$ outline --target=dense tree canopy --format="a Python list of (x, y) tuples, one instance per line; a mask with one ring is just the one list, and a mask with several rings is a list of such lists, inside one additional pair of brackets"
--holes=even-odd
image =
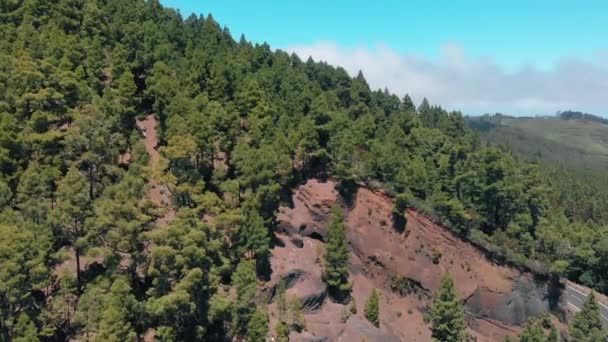
[[(412, 205), (439, 217), (457, 232), (480, 243), (502, 246), (501, 253), (524, 263), (528, 258), (557, 263), (561, 271), (606, 291), (608, 256), (607, 235), (599, 223), (592, 239), (568, 233), (568, 241), (558, 238), (571, 227), (569, 221), (561, 222), (564, 211), (549, 200), (549, 188), (535, 167), (495, 148), (482, 148), (476, 135), (465, 127), (463, 115), (423, 101), (417, 108), (407, 95), (401, 99), (385, 90), (371, 90), (361, 73), (352, 78), (345, 70), (241, 39), (237, 41), (209, 15), (182, 17), (177, 11), (162, 7), (158, 0), (29, 0), (0, 2), (0, 237), (0, 340), (63, 340), (85, 338), (107, 341), (140, 340), (149, 333), (164, 341), (218, 340), (236, 338), (263, 340), (269, 331), (264, 299), (258, 292), (258, 283), (268, 279), (275, 215), (297, 185), (311, 177), (334, 177), (352, 185), (358, 182), (381, 188)], [(337, 210), (327, 236), (326, 279), (334, 297), (346, 298), (351, 286), (348, 276), (348, 250), (343, 219)], [(158, 122), (160, 156), (149, 156), (141, 142), (146, 133), (137, 128), (136, 121), (152, 114)], [(454, 298), (445, 290), (447, 305), (437, 303), (436, 310), (451, 313), (458, 335), (463, 328)], [(148, 197), (155, 191), (169, 203), (160, 208)]]

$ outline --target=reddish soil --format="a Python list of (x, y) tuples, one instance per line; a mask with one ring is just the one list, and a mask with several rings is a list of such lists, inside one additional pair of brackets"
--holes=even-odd
[[(159, 141), (156, 128), (157, 124), (157, 120), (153, 114), (149, 114), (144, 120), (137, 120), (137, 125), (144, 135), (144, 141), (146, 150), (150, 156), (150, 169), (155, 170), (158, 166), (160, 159), (160, 155), (157, 149)], [(168, 188), (163, 184), (159, 184), (157, 180), (150, 176), (148, 180), (150, 185), (149, 196), (150, 200), (157, 206), (163, 208), (165, 210), (162, 216), (157, 219), (156, 224), (158, 226), (164, 225), (171, 221), (175, 216), (175, 212), (173, 208), (171, 208), (171, 200)]]
[[(322, 276), (322, 265), (321, 265), (323, 249), (323, 244), (319, 241), (305, 237), (302, 240), (302, 247), (298, 248), (292, 243), (286, 241), (286, 246), (283, 248), (275, 248), (272, 252), (272, 259), (273, 271), (280, 275), (285, 274), (291, 271), (299, 271), (301, 275), (295, 285), (287, 291), (288, 295), (296, 295), (300, 297), (308, 296), (317, 294), (316, 290), (323, 287)], [(286, 239), (286, 235), (278, 235), (279, 238)]]
[(404, 233), (397, 232), (392, 226), (392, 211), (393, 203), (385, 196), (363, 188), (359, 190), (353, 210), (348, 214), (349, 236), (354, 252), (362, 258), (373, 259), (376, 264), (380, 264), (388, 270), (398, 270), (398, 274), (420, 281), (425, 289), (432, 291), (438, 290), (442, 276), (446, 272), (451, 273), (462, 298), (468, 297), (479, 287), (487, 288), (491, 293), (504, 293), (512, 290), (512, 280), (520, 274), (514, 269), (498, 265), (487, 260), (479, 250), (458, 238), (451, 232), (437, 224), (431, 219), (412, 210), (407, 211), (407, 225)]
[[(407, 225), (400, 232), (393, 223), (393, 202), (386, 195), (363, 188), (358, 189), (353, 205), (346, 211), (347, 235), (351, 249), (350, 278), (353, 282), (352, 296), (357, 304), (357, 313), (349, 316), (347, 320), (342, 319), (348, 305), (337, 304), (322, 296), (325, 290), (322, 280), (322, 268), (319, 255), (323, 250), (326, 224), (331, 216), (331, 207), (340, 201), (333, 182), (310, 181), (298, 188), (293, 197), (294, 208), (281, 208), (278, 217), (279, 226), (284, 233), (278, 236), (286, 246), (273, 248), (271, 261), (273, 273), (268, 286), (272, 287), (281, 278), (293, 278), (293, 274), (299, 275), (287, 290), (287, 296), (298, 296), (304, 304), (306, 331), (300, 334), (292, 332), (291, 339), (304, 341), (325, 336), (329, 340), (360, 340), (363, 336), (369, 341), (430, 341), (430, 327), (422, 320), (434, 293), (439, 287), (442, 275), (449, 271), (454, 278), (458, 295), (464, 303), (470, 333), (480, 341), (495, 341), (517, 334), (528, 316), (545, 311), (543, 297), (546, 286), (535, 282), (530, 275), (487, 259), (482, 251), (458, 237), (429, 217), (412, 210), (406, 211)], [(373, 288), (380, 289), (382, 298), (380, 306), (381, 321), (378, 329), (363, 318), (363, 307)], [(415, 293), (403, 296), (391, 290), (392, 276), (407, 278), (419, 284)], [(273, 328), (277, 318), (276, 304), (270, 306)]]
[(336, 202), (338, 194), (335, 188), (335, 184), (330, 182), (320, 182), (316, 179), (312, 179), (305, 184), (299, 187), (295, 193), (292, 200), (295, 207), (291, 208), (281, 207), (277, 219), (279, 226), (286, 232), (290, 234), (297, 234), (305, 236), (318, 236), (325, 237), (325, 224), (327, 220), (331, 215), (331, 208)]
[(148, 152), (151, 158), (150, 162), (152, 165), (156, 165), (160, 159), (160, 155), (156, 149), (159, 141), (156, 129), (157, 121), (154, 115), (150, 113), (145, 119), (141, 120), (137, 120), (137, 125), (144, 135), (144, 140), (147, 152)]

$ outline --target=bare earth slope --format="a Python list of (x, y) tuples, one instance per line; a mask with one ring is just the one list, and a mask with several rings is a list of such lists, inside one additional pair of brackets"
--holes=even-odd
[[(382, 194), (360, 187), (351, 208), (346, 209), (347, 235), (351, 249), (350, 279), (354, 282), (353, 297), (357, 304), (357, 314), (348, 314), (347, 306), (331, 302), (327, 297), (322, 278), (322, 255), (326, 224), (331, 214), (331, 207), (340, 200), (334, 183), (311, 180), (298, 188), (293, 197), (294, 207), (281, 209), (277, 222), (284, 233), (278, 236), (284, 243), (284, 247), (275, 247), (272, 253), (272, 278), (267, 287), (271, 288), (282, 278), (287, 279), (287, 296), (297, 296), (303, 302), (307, 331), (292, 334), (292, 341), (357, 341), (364, 337), (369, 341), (430, 341), (430, 330), (423, 318), (432, 295), (438, 289), (443, 272), (450, 272), (454, 277), (459, 296), (464, 304), (471, 333), (479, 341), (496, 341), (520, 331), (522, 325), (530, 316), (564, 307), (554, 289), (532, 275), (489, 261), (478, 248), (459, 238), (430, 218), (413, 210), (407, 212), (407, 226), (401, 231), (395, 229), (392, 220), (393, 202)], [(363, 306), (373, 288), (381, 290), (380, 327), (376, 328), (363, 318)], [(396, 278), (408, 284), (408, 289), (399, 293), (390, 289)], [(276, 305), (271, 305), (273, 321), (276, 316)]]
[[(158, 151), (158, 146), (159, 140), (156, 127), (157, 123), (156, 117), (152, 113), (142, 120), (138, 119), (136, 123), (138, 127), (144, 136), (144, 143), (150, 158), (149, 166), (151, 175), (155, 173), (160, 161), (160, 155)], [(160, 184), (154, 177), (149, 177), (148, 181), (150, 185), (149, 196), (150, 199), (157, 207), (166, 209), (163, 215), (157, 219), (156, 224), (158, 226), (162, 226), (170, 222), (175, 217), (175, 211), (171, 207), (171, 203), (169, 191), (165, 184)]]

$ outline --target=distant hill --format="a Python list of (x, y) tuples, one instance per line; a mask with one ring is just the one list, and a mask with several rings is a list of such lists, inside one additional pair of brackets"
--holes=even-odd
[(499, 114), (467, 118), (468, 125), (479, 133), (483, 141), (491, 145), (500, 146), (510, 150), (526, 159), (555, 162), (562, 166), (577, 169), (600, 169), (608, 166), (608, 120), (591, 114), (571, 111), (566, 111), (550, 117), (512, 117)]
[(566, 120), (580, 120), (585, 121), (596, 122), (604, 124), (608, 124), (608, 119), (603, 118), (592, 114), (574, 111), (570, 111), (558, 112), (559, 119), (560, 118)]

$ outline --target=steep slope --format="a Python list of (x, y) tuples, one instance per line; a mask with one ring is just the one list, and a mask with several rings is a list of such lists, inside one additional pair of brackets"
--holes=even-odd
[(143, 140), (145, 145), (146, 151), (150, 157), (149, 166), (149, 174), (151, 175), (148, 180), (150, 188), (148, 196), (152, 203), (165, 211), (162, 216), (156, 220), (156, 225), (161, 226), (170, 222), (175, 217), (175, 211), (171, 206), (170, 192), (166, 185), (162, 184), (156, 179), (156, 175), (160, 172), (158, 170), (160, 159), (160, 154), (158, 150), (159, 139), (157, 131), (157, 121), (153, 113), (143, 118), (136, 121), (137, 126), (144, 136)]
[[(358, 310), (349, 317), (345, 306), (328, 302), (321, 268), (325, 223), (333, 204), (341, 201), (331, 183), (311, 182), (308, 190), (300, 189), (295, 210), (284, 208), (279, 232), (273, 222), (277, 211), (298, 182), (319, 175), (374, 183), (403, 196), (414, 196), (456, 228), (477, 234), (483, 229), (501, 247), (505, 228), (518, 228), (508, 242), (529, 241), (526, 231), (539, 238), (537, 246), (512, 244), (519, 260), (541, 256), (560, 265), (574, 260), (567, 276), (607, 290), (608, 257), (596, 226), (582, 232), (566, 225), (543, 224), (556, 215), (545, 210), (546, 197), (535, 168), (497, 150), (481, 148), (459, 112), (449, 112), (424, 100), (417, 110), (408, 95), (401, 98), (386, 91), (370, 89), (362, 73), (353, 78), (343, 69), (234, 37), (210, 15), (185, 17), (155, 0), (29, 0), (0, 5), (7, 11), (0, 16), (0, 204), (0, 341), (79, 340), (127, 341), (157, 338), (166, 341), (263, 340), (266, 333), (266, 298), (258, 298), (258, 289), (265, 285), (270, 296), (279, 277), (289, 276), (289, 292), (303, 299), (309, 330), (293, 338), (324, 336), (331, 340), (364, 336), (376, 340), (429, 339), (423, 314), (442, 270), (463, 267), (455, 257), (471, 246), (443, 234), (436, 224), (411, 212), (405, 231), (391, 231), (391, 204), (381, 194), (361, 192), (347, 214), (351, 247), (351, 273)], [(524, 285), (514, 285), (518, 272), (492, 270), (505, 287), (458, 270), (459, 294), (467, 303), (472, 329), (492, 338), (506, 333), (492, 325), (520, 321), (531, 311), (546, 309), (544, 301), (530, 309), (513, 299), (514, 311), (503, 318), (498, 311), (517, 288), (535, 298), (528, 277), (522, 276)], [(382, 321), (378, 330), (362, 318), (362, 307), (372, 288), (382, 289)], [(279, 234), (284, 246), (275, 248), (269, 234)], [(483, 274), (492, 264), (475, 265), (475, 273)], [(497, 304), (487, 303), (492, 290), (498, 292)], [(275, 273), (268, 275), (268, 253)], [(572, 246), (562, 261), (562, 246)], [(482, 258), (474, 252), (462, 253), (470, 258)], [(497, 213), (487, 203), (503, 206)], [(592, 237), (577, 245), (578, 236)], [(146, 135), (142, 145), (139, 127)], [(585, 257), (594, 253), (603, 259)]]
[[(547, 192), (548, 208), (544, 221), (534, 234), (534, 259), (542, 261), (548, 265), (558, 262), (565, 266), (562, 275), (573, 281), (594, 288), (597, 292), (608, 293), (608, 282), (604, 279), (608, 273), (606, 260), (597, 262), (587, 257), (577, 257), (577, 253), (590, 247), (593, 255), (606, 256), (606, 240), (608, 236), (608, 176), (605, 171), (608, 164), (608, 126), (606, 119), (582, 113), (572, 112), (565, 112), (556, 117), (517, 118), (498, 115), (466, 118), (468, 125), (477, 131), (485, 144), (496, 146), (509, 150), (520, 160), (531, 160), (536, 163)], [(526, 249), (524, 240), (520, 237), (510, 242), (521, 250)], [(505, 245), (502, 241), (497, 245)]]
[[(301, 334), (292, 334), (293, 340), (355, 340), (364, 336), (370, 341), (410, 340), (427, 342), (430, 338), (429, 326), (424, 322), (424, 315), (432, 295), (439, 287), (442, 274), (449, 271), (454, 277), (459, 297), (464, 302), (471, 334), (481, 341), (495, 341), (517, 333), (528, 317), (545, 312), (561, 312), (564, 304), (560, 302), (558, 289), (526, 272), (498, 264), (488, 259), (481, 250), (457, 237), (432, 219), (414, 210), (408, 210), (406, 228), (402, 231), (394, 229), (392, 217), (393, 203), (387, 196), (364, 188), (358, 189), (352, 206), (346, 210), (347, 234), (351, 249), (350, 277), (353, 282), (353, 297), (358, 305), (357, 313), (345, 319), (346, 305), (332, 303), (327, 297), (322, 278), (321, 256), (326, 223), (330, 217), (332, 205), (342, 202), (335, 188), (336, 182), (311, 180), (295, 191), (293, 208), (282, 208), (278, 220), (284, 234), (277, 235), (284, 243), (284, 247), (276, 247), (272, 253), (273, 278), (268, 286), (272, 288), (281, 277), (287, 279), (287, 296), (299, 296), (304, 307), (307, 331)], [(380, 311), (380, 327), (376, 328), (363, 318), (363, 304), (374, 288), (380, 289), (382, 296)]]

